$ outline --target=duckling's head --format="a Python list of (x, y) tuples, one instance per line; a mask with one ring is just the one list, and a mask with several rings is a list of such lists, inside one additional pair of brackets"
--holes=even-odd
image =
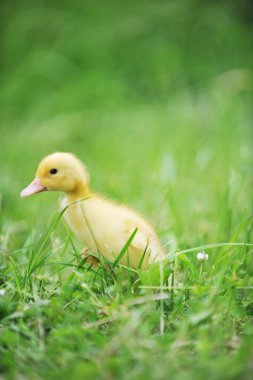
[(57, 152), (47, 156), (41, 161), (37, 169), (35, 178), (21, 193), (21, 197), (25, 197), (44, 191), (61, 191), (70, 194), (74, 194), (77, 196), (87, 196), (89, 193), (89, 175), (84, 165), (77, 157), (70, 153)]

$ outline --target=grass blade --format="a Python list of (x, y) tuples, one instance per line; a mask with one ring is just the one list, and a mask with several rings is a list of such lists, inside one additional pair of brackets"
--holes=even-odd
[(135, 228), (133, 232), (127, 241), (119, 254), (113, 264), (113, 268), (114, 267), (118, 264), (119, 264), (120, 260), (122, 259), (124, 255), (127, 251), (135, 236), (138, 230), (138, 228)]

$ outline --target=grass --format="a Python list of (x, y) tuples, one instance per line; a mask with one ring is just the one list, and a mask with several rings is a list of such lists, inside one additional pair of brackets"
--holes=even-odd
[[(252, 27), (247, 18), (246, 0), (239, 11), (235, 2), (216, 2), (172, 1), (119, 3), (109, 0), (106, 6), (100, 2), (31, 2), (26, 0), (20, 4), (3, 2), (3, 48), (5, 53), (1, 65), (1, 98), (2, 108), (0, 167), (1, 200), (0, 205), (0, 377), (8, 379), (157, 379), (252, 379), (253, 337), (252, 140)], [(119, 260), (106, 263), (108, 270), (91, 268), (80, 255), (82, 247), (63, 223), (58, 201), (58, 194), (46, 193), (27, 199), (19, 199), (19, 192), (33, 177), (39, 160), (46, 154), (56, 150), (73, 151), (86, 163), (91, 175), (91, 184), (94, 189), (134, 208), (145, 215), (154, 226), (168, 253), (168, 258), (162, 265), (156, 264), (148, 271), (132, 270), (119, 264)], [(208, 260), (202, 263), (196, 258), (199, 252), (209, 253)], [(126, 254), (129, 241), (118, 255)]]

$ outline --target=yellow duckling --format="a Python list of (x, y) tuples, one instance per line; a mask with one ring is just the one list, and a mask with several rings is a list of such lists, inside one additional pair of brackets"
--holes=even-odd
[(92, 193), (89, 186), (89, 175), (83, 163), (71, 153), (54, 153), (45, 157), (40, 163), (37, 170), (35, 179), (20, 193), (23, 198), (43, 191), (61, 191), (65, 193), (65, 197), (61, 204), (63, 208), (67, 207), (64, 213), (64, 217), (69, 227), (76, 236), (85, 246), (85, 253), (89, 252), (101, 255), (114, 262), (124, 246), (137, 227), (137, 231), (126, 252), (121, 259), (119, 263), (137, 268), (144, 256), (142, 267), (147, 267), (147, 265), (154, 262), (165, 258), (166, 253), (153, 230), (142, 217), (135, 212), (126, 207)]

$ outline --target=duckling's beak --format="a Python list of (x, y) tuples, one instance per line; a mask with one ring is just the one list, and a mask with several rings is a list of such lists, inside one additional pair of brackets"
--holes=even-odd
[(44, 186), (43, 186), (39, 178), (38, 177), (34, 177), (36, 178), (24, 189), (22, 191), (20, 194), (21, 197), (25, 197), (41, 192), (45, 191), (48, 189)]

